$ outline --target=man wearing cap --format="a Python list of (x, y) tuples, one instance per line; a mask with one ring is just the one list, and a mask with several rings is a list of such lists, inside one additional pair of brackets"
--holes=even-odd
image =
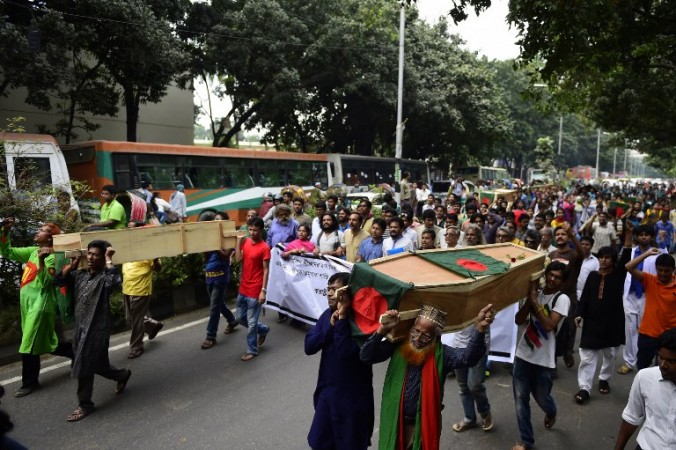
[(176, 213), (179, 217), (179, 222), (184, 222), (187, 217), (187, 204), (186, 197), (184, 193), (184, 185), (179, 183), (176, 187), (176, 191), (170, 196), (170, 202), (171, 210)]
[(385, 313), (392, 319), (389, 323), (380, 325), (377, 331), (368, 338), (361, 350), (360, 357), (362, 361), (372, 364), (390, 359), (383, 387), (380, 422), (379, 449), (404, 449), (439, 448), (441, 425), (441, 410), (446, 376), (454, 369), (476, 365), (486, 351), (484, 335), (496, 315), (490, 303), (480, 311), (466, 348), (457, 349), (441, 344), (440, 336), (446, 323), (446, 313), (428, 305), (424, 305), (410, 330), (410, 337), (401, 344), (393, 343), (383, 338), (399, 324), (399, 314), (397, 310), (390, 310)]

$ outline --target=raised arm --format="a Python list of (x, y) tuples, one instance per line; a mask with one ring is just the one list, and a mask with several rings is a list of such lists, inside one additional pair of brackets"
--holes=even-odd
[(644, 273), (637, 268), (640, 263), (644, 260), (650, 256), (662, 254), (659, 249), (653, 247), (647, 251), (635, 258), (628, 262), (625, 266), (626, 270), (632, 275), (632, 277), (639, 281), (642, 281), (642, 275)]

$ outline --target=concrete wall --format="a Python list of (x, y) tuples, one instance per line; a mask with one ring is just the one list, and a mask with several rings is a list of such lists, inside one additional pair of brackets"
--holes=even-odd
[[(169, 86), (167, 94), (160, 103), (140, 105), (140, 109), (137, 136), (139, 142), (167, 143), (192, 145), (194, 132), (193, 123), (193, 90), (181, 90), (174, 86)], [(8, 118), (20, 116), (27, 118), (23, 125), (27, 133), (38, 133), (38, 124), (45, 124), (50, 129), (62, 117), (59, 113), (42, 111), (25, 103), (26, 90), (22, 88), (14, 91), (6, 98), (0, 98), (0, 129), (4, 129)], [(72, 142), (92, 140), (103, 140), (126, 141), (126, 109), (121, 104), (117, 117), (95, 116), (88, 116), (90, 120), (102, 126), (89, 136), (81, 130), (76, 130), (79, 136)], [(59, 142), (63, 144), (63, 138), (58, 138)]]

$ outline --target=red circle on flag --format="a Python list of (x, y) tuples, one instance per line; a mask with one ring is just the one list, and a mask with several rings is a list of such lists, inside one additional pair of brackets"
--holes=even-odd
[(366, 334), (373, 334), (380, 326), (379, 320), (381, 315), (385, 313), (390, 308), (385, 297), (372, 287), (363, 287), (357, 291), (353, 299), (352, 306), (354, 313), (354, 319), (356, 324), (361, 331)]
[(482, 263), (470, 259), (460, 258), (455, 262), (460, 266), (464, 268), (472, 271), (481, 272), (488, 270), (488, 267)]

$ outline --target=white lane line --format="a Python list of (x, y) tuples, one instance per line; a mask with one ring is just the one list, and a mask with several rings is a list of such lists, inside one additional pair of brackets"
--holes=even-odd
[[(158, 333), (158, 337), (170, 334), (179, 331), (207, 322), (209, 318), (204, 318), (181, 325)], [(47, 373), (61, 368), (70, 366), (70, 361), (65, 361), (54, 364), (41, 368), (40, 373)], [(12, 378), (0, 381), (0, 385), (4, 386), (21, 381), (21, 376), (17, 376)], [(128, 347), (129, 343), (123, 343), (110, 347), (109, 346), (109, 351), (116, 351)]]

